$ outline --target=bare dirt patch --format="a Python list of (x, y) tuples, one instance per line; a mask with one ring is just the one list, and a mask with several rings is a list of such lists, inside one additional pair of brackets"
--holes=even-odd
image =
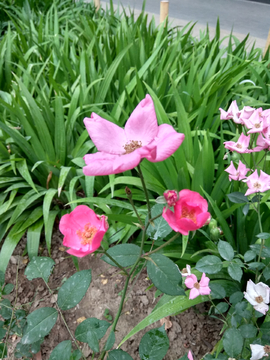
[[(27, 263), (27, 257), (22, 256), (26, 243), (25, 238), (20, 242), (16, 249), (6, 272), (6, 282), (15, 284), (17, 268), (18, 266), (18, 283), (17, 300), (15, 289), (8, 297), (13, 304), (30, 312), (45, 306), (56, 307), (57, 295), (57, 290), (65, 280), (75, 273), (76, 269), (72, 260), (64, 250), (62, 244), (62, 236), (57, 229), (52, 238), (52, 258), (55, 262), (55, 266), (49, 282), (50, 288), (55, 290), (55, 295), (51, 295), (42, 279), (36, 279), (32, 281), (28, 281), (24, 274)], [(80, 270), (91, 268), (92, 272), (92, 281), (85, 297), (75, 308), (62, 312), (73, 335), (80, 321), (85, 318), (92, 317), (109, 321), (105, 316), (115, 317), (119, 305), (125, 278), (117, 268), (112, 267), (93, 254), (79, 260)], [(185, 354), (188, 350), (192, 351), (196, 359), (202, 358), (205, 354), (211, 351), (218, 340), (222, 323), (205, 315), (208, 308), (208, 304), (203, 304), (178, 315), (170, 318), (171, 323), (167, 332), (170, 342), (170, 347), (164, 360), (176, 360)], [(115, 347), (131, 329), (147, 316), (154, 308), (158, 300), (154, 296), (156, 288), (147, 289), (151, 283), (147, 277), (147, 272), (143, 271), (135, 284), (129, 287), (129, 295), (117, 326)], [(60, 342), (71, 338), (61, 317), (59, 316), (56, 324), (41, 346), (41, 356), (35, 359), (47, 360), (54, 347)], [(129, 353), (134, 360), (139, 360), (138, 347), (143, 334), (152, 328), (162, 326), (158, 321), (128, 340), (121, 348)], [(14, 349), (19, 339), (13, 336), (10, 340), (9, 353), (9, 359), (14, 359)], [(88, 345), (79, 343), (86, 357), (90, 359), (92, 353)], [(39, 256), (49, 256), (44, 244), (40, 249)]]

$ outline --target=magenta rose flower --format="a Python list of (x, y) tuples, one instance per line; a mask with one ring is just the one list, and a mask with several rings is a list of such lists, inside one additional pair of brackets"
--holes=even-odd
[(63, 245), (70, 248), (67, 252), (72, 255), (79, 257), (83, 257), (95, 251), (99, 248), (104, 235), (108, 229), (108, 225), (106, 216), (102, 215), (100, 217), (96, 215), (94, 211), (88, 207), (84, 205), (79, 205), (69, 214), (64, 215), (60, 221), (59, 228), (64, 237), (63, 241)]
[(163, 217), (174, 231), (179, 232), (184, 235), (188, 235), (189, 231), (193, 231), (198, 229), (202, 227), (207, 221), (211, 216), (208, 211), (208, 203), (199, 193), (186, 189), (179, 192), (179, 198), (174, 207), (174, 213), (170, 209), (164, 208), (163, 211)]
[(124, 129), (102, 118), (93, 112), (90, 118), (85, 118), (84, 123), (89, 134), (92, 140), (99, 152), (85, 155), (84, 158), (86, 165), (83, 169), (84, 174), (90, 176), (116, 174), (132, 169), (138, 165), (143, 158), (147, 158), (150, 162), (156, 162), (163, 161), (174, 153), (184, 140), (185, 135), (175, 131), (173, 127), (167, 124), (158, 125), (153, 101), (149, 94), (141, 101), (132, 113), (126, 124)]

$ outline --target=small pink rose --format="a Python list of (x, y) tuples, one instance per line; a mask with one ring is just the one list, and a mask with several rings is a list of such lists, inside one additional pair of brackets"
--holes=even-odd
[(189, 296), (189, 299), (193, 299), (200, 295), (209, 295), (211, 291), (211, 290), (208, 285), (210, 280), (208, 277), (206, 277), (205, 273), (203, 273), (200, 282), (198, 282), (197, 277), (194, 275), (193, 274), (189, 276), (185, 279), (185, 285), (190, 289), (191, 289)]
[(211, 215), (208, 211), (208, 203), (199, 193), (186, 189), (179, 192), (179, 198), (176, 203), (174, 207), (174, 213), (170, 209), (164, 208), (163, 211), (163, 217), (174, 231), (179, 232), (184, 235), (188, 235), (189, 231), (193, 231), (198, 229), (205, 225)]
[(174, 190), (168, 190), (166, 191), (165, 191), (163, 195), (164, 195), (166, 201), (168, 206), (170, 207), (175, 206), (178, 199), (178, 193)]
[(79, 257), (85, 256), (95, 251), (99, 248), (104, 235), (108, 229), (107, 217), (103, 215), (99, 217), (93, 210), (88, 207), (84, 205), (79, 205), (69, 214), (63, 216), (60, 221), (59, 228), (64, 237), (63, 241), (63, 245), (70, 248), (67, 252), (72, 255)]

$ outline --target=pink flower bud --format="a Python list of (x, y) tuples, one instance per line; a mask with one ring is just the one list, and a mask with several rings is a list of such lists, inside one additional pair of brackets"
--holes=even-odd
[(174, 190), (166, 190), (168, 191), (164, 192), (164, 196), (167, 203), (169, 207), (175, 206), (178, 199), (178, 193)]

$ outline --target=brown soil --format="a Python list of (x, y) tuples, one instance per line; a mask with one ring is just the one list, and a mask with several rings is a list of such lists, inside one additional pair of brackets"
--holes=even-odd
[[(55, 290), (55, 295), (51, 296), (42, 279), (36, 279), (32, 281), (28, 281), (24, 274), (27, 257), (21, 257), (26, 244), (26, 239), (21, 240), (14, 253), (6, 272), (6, 282), (15, 284), (17, 267), (18, 267), (18, 283), (17, 300), (15, 288), (8, 297), (12, 303), (31, 312), (41, 307), (48, 306), (55, 307), (57, 299), (57, 290), (65, 279), (70, 277), (76, 270), (72, 260), (64, 250), (62, 244), (62, 236), (57, 230), (52, 237), (52, 257), (56, 264), (49, 281), (50, 288)], [(111, 316), (115, 316), (121, 299), (119, 292), (123, 289), (124, 278), (115, 267), (110, 266), (93, 254), (79, 260), (80, 270), (90, 268), (92, 272), (92, 281), (85, 297), (75, 308), (63, 312), (66, 321), (73, 335), (79, 322), (85, 318), (92, 317), (105, 320), (104, 313), (107, 308)], [(170, 319), (172, 325), (167, 331), (170, 342), (170, 347), (164, 360), (176, 360), (185, 354), (188, 350), (192, 351), (195, 359), (199, 359), (212, 350), (219, 338), (222, 323), (205, 315), (208, 305), (202, 304)], [(151, 285), (146, 272), (142, 272), (137, 282), (129, 288), (129, 296), (117, 326), (116, 341), (114, 348), (131, 329), (150, 313), (158, 301), (154, 296), (156, 288), (146, 289)], [(71, 338), (62, 320), (59, 316), (56, 324), (41, 346), (41, 353), (35, 359), (48, 360), (53, 348), (60, 342)], [(162, 326), (158, 321), (128, 340), (121, 348), (129, 353), (134, 360), (139, 360), (138, 346), (144, 333), (152, 328)], [(14, 336), (10, 338), (9, 355), (8, 359), (14, 359), (13, 353), (16, 343), (20, 340)], [(87, 344), (80, 344), (86, 357), (90, 359), (92, 353)], [(46, 249), (40, 248), (40, 256), (49, 256)]]

